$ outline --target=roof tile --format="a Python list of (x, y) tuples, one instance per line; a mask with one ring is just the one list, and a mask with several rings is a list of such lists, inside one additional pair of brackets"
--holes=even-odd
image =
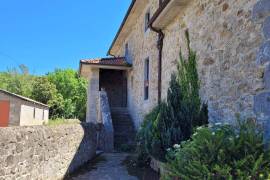
[(80, 62), (85, 64), (100, 65), (107, 65), (124, 66), (130, 66), (130, 64), (126, 61), (124, 57), (115, 57), (117, 58), (111, 57), (113, 58), (107, 58), (91, 59), (85, 59), (80, 61)]

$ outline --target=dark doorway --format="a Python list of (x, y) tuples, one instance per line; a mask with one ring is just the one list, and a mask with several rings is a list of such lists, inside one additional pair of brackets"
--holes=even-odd
[(104, 88), (108, 95), (109, 101), (111, 107), (126, 107), (127, 105), (127, 83), (126, 72), (122, 70), (114, 70), (100, 69), (100, 84), (99, 86), (101, 91), (101, 88)]

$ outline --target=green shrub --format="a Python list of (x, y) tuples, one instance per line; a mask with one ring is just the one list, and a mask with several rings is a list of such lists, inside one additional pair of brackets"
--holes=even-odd
[(200, 86), (196, 64), (196, 53), (190, 49), (189, 35), (186, 31), (186, 35), (188, 47), (188, 59), (184, 59), (180, 51), (180, 59), (177, 73), (172, 75), (167, 94), (167, 98), (166, 102), (163, 102), (150, 113), (146, 117), (138, 135), (139, 149), (142, 153), (148, 154), (161, 161), (166, 161), (166, 149), (171, 148), (175, 144), (189, 139), (192, 134), (194, 128), (208, 123), (208, 112), (206, 103), (202, 105), (199, 95), (199, 90)]
[(248, 180), (267, 179), (270, 172), (270, 152), (264, 148), (263, 139), (263, 135), (254, 122), (254, 121), (246, 120), (248, 121), (240, 122), (238, 127), (234, 127), (229, 125), (216, 125), (213, 127), (199, 127), (194, 135), (193, 133), (191, 140), (186, 141), (181, 143), (181, 145), (175, 145), (175, 148), (168, 153), (168, 163), (166, 164), (167, 174), (163, 175), (163, 179), (200, 180), (208, 179), (221, 180), (234, 180), (239, 179)]

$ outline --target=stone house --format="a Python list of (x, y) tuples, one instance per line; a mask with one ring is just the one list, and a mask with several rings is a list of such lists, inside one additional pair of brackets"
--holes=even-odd
[(80, 60), (80, 74), (89, 80), (87, 121), (94, 121), (96, 117), (96, 98), (102, 87), (107, 91), (111, 106), (127, 108), (137, 129), (140, 125), (144, 116), (148, 112), (162, 100), (166, 98), (167, 91), (171, 75), (176, 70), (180, 47), (186, 55), (186, 47), (185, 30), (189, 30), (191, 41), (191, 46), (197, 53), (198, 59), (197, 63), (201, 86), (200, 94), (202, 100), (208, 103), (210, 122), (235, 122), (235, 114), (239, 113), (244, 117), (256, 117), (262, 122), (269, 122), (270, 110), (270, 0), (142, 0), (133, 0), (114, 40), (108, 51), (109, 58)]
[(17, 126), (23, 126), (42, 125), (48, 122), (49, 114), (49, 107), (46, 105), (28, 98), (0, 89), (0, 127)]

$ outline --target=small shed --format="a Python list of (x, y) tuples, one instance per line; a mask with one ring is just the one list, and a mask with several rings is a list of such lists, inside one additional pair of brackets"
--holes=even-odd
[(49, 106), (44, 104), (25, 97), (0, 89), (0, 127), (17, 126), (23, 126), (42, 125), (48, 122), (49, 114)]

